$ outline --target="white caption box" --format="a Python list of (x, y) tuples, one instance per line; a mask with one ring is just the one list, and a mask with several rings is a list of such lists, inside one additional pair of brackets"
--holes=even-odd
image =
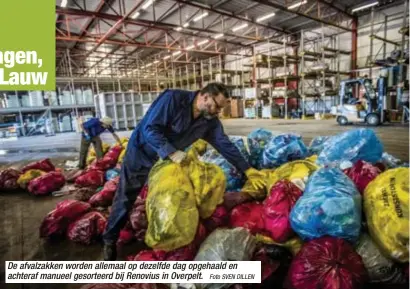
[(118, 261), (112, 262), (90, 261), (6, 261), (6, 266), (5, 282), (8, 283), (187, 283), (261, 283), (261, 261), (255, 261), (227, 262), (215, 261), (187, 262), (167, 262), (163, 261), (135, 262)]

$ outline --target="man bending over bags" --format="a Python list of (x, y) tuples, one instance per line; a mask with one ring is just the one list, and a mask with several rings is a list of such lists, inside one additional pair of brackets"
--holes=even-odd
[(128, 213), (131, 209), (139, 191), (144, 186), (150, 170), (159, 158), (171, 160), (175, 163), (181, 163), (186, 157), (184, 150), (199, 139), (203, 139), (209, 143), (231, 163), (244, 173), (255, 188), (259, 188), (264, 185), (263, 176), (260, 172), (252, 168), (242, 156), (239, 151), (224, 132), (223, 127), (218, 117), (219, 112), (224, 108), (229, 97), (227, 89), (223, 84), (215, 83), (210, 83), (200, 91), (166, 90), (153, 102), (146, 114), (131, 135), (121, 169), (120, 179), (106, 229), (103, 236), (104, 244), (104, 260), (109, 261), (116, 260), (116, 244), (120, 231), (126, 223)]

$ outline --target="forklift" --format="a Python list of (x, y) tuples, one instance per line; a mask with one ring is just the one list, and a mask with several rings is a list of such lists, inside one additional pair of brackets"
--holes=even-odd
[[(365, 78), (350, 79), (341, 81), (339, 92), (340, 104), (332, 110), (339, 125), (345, 125), (356, 122), (365, 123), (371, 126), (377, 126), (387, 121), (387, 115), (383, 108), (384, 102), (387, 92), (387, 79), (384, 77), (379, 77), (377, 84), (377, 95), (372, 85), (371, 79)], [(363, 98), (359, 99), (354, 96), (353, 91), (356, 85), (364, 89), (364, 93)]]

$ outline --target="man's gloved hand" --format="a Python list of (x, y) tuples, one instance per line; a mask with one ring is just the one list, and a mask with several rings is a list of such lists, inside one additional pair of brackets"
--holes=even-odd
[(247, 176), (248, 180), (256, 190), (258, 190), (263, 189), (266, 185), (265, 177), (264, 174), (257, 170), (253, 168), (249, 168), (246, 172), (245, 170), (245, 175)]
[(185, 152), (181, 151), (177, 151), (169, 155), (169, 158), (175, 163), (179, 164), (183, 161), (184, 161), (187, 155)]
[(91, 137), (84, 129), (83, 134), (84, 138), (88, 141), (92, 140), (91, 139)]

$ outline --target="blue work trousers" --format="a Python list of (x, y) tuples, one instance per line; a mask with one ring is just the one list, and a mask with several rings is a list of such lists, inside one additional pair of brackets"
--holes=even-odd
[(111, 245), (116, 244), (119, 237), (120, 230), (124, 227), (128, 219), (128, 215), (136, 199), (147, 180), (150, 169), (139, 164), (134, 160), (137, 160), (136, 154), (138, 153), (138, 149), (128, 146), (120, 174), (120, 179), (113, 202), (112, 208), (105, 231), (103, 235), (103, 240), (105, 244)]

